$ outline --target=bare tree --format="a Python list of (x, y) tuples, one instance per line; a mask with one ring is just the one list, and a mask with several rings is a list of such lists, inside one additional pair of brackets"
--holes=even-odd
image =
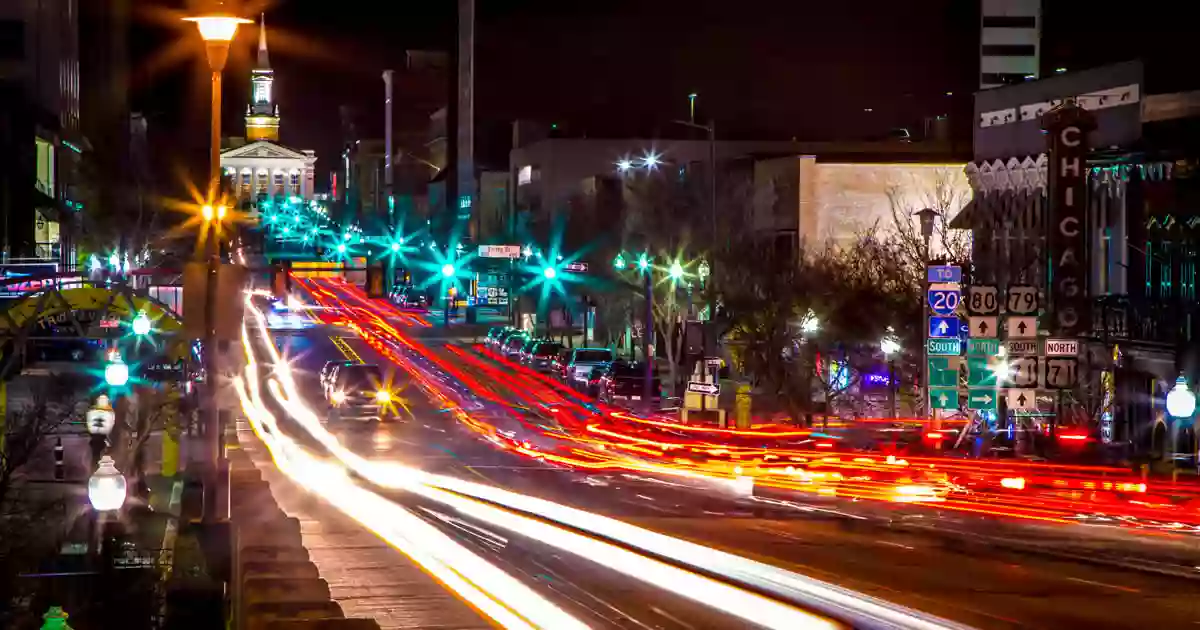
[[(971, 250), (970, 231), (951, 228), (951, 222), (971, 199), (971, 190), (965, 176), (959, 169), (947, 167), (937, 169), (929, 180), (914, 178), (905, 182), (894, 182), (888, 187), (887, 196), (891, 212), (891, 223), (883, 240), (894, 241), (902, 257), (909, 263), (908, 268), (917, 275), (917, 282), (921, 281), (924, 268), (930, 261), (937, 260), (960, 263), (970, 260)], [(932, 232), (927, 240), (922, 230), (922, 220), (919, 213), (925, 210), (931, 210)]]

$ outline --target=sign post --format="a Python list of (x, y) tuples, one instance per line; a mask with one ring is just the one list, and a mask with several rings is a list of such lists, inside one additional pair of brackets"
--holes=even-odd
[(962, 351), (962, 344), (959, 336), (961, 324), (957, 315), (961, 299), (962, 268), (954, 265), (928, 265), (927, 270), (927, 289), (923, 315), (926, 322), (925, 365), (927, 369), (925, 376), (925, 387), (929, 427), (934, 430), (940, 425), (938, 410), (957, 410), (959, 403), (957, 368), (950, 370), (950, 362), (956, 362)]

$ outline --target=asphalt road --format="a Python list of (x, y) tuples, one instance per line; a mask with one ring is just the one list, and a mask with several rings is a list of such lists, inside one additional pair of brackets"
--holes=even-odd
[[(402, 461), (429, 471), (470, 478), (626, 520), (652, 529), (717, 547), (979, 628), (1083, 628), (1186, 627), (1200, 625), (1200, 582), (1106, 568), (1037, 555), (1012, 553), (939, 537), (880, 527), (823, 510), (764, 510), (716, 487), (700, 491), (665, 480), (625, 474), (588, 474), (554, 467), (495, 447), (434, 406), (414, 387), (405, 391), (410, 415), (396, 422), (347, 424), (336, 427), (345, 445), (367, 458)], [(592, 623), (614, 627), (714, 628), (737, 623), (641, 583), (531, 541), (514, 541), (499, 547), (476, 532), (462, 532), (463, 538), (539, 586), (554, 592), (555, 598), (590, 616)], [(338, 337), (365, 361), (388, 365), (371, 347), (334, 329), (319, 327), (290, 335), (287, 347), (296, 367), (307, 372), (313, 407), (322, 403), (315, 375), (325, 360), (342, 359), (343, 353), (329, 336)], [(433, 348), (499, 396), (527, 403), (531, 392), (506, 390), (506, 384), (442, 348)], [(479, 413), (502, 414), (488, 405)]]

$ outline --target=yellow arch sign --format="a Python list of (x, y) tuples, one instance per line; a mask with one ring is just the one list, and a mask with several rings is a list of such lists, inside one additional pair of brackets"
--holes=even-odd
[[(174, 314), (163, 305), (147, 297), (123, 293), (105, 288), (90, 286), (80, 286), (35, 294), (24, 298), (5, 311), (4, 316), (0, 316), (0, 331), (15, 332), (26, 325), (32, 317), (38, 319), (55, 316), (71, 311), (86, 311), (102, 310), (129, 323), (139, 312), (145, 312), (159, 334), (171, 334), (182, 333), (182, 324)], [(186, 358), (188, 350), (186, 339), (177, 338), (168, 346), (166, 353), (174, 360)]]

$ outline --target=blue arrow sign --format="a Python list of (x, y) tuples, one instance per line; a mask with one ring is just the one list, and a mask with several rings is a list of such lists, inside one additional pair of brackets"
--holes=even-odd
[(927, 279), (929, 283), (949, 283), (960, 284), (962, 277), (962, 271), (961, 267), (952, 265), (936, 265), (927, 267)]
[(941, 317), (933, 316), (929, 318), (928, 337), (933, 338), (955, 338), (959, 336), (960, 324), (958, 317)]

